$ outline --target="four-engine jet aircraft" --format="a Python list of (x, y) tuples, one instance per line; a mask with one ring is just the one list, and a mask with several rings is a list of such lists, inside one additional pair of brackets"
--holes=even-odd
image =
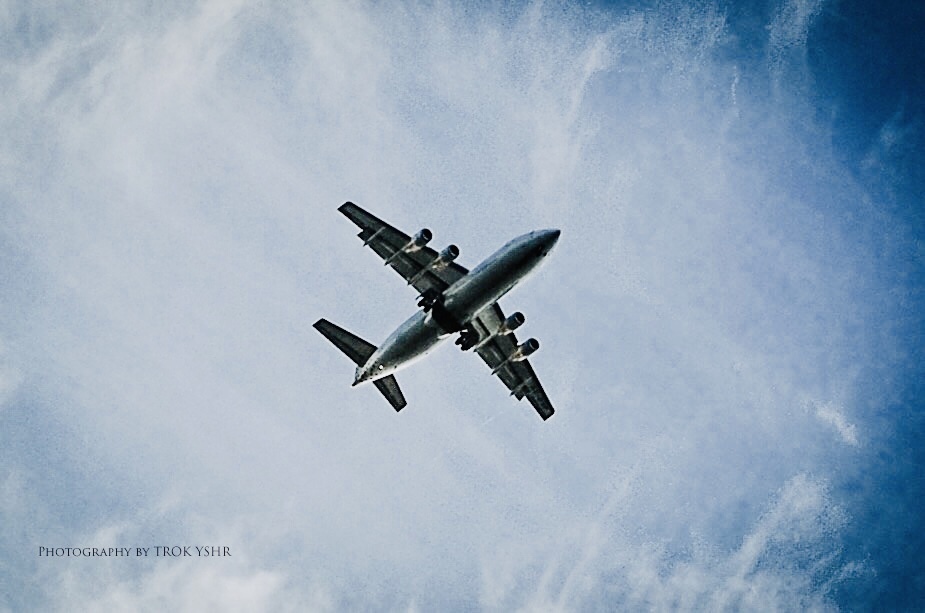
[(532, 338), (519, 345), (513, 333), (526, 319), (519, 311), (506, 318), (496, 302), (537, 266), (556, 244), (560, 230), (539, 230), (513, 239), (470, 272), (455, 262), (460, 250), (451, 244), (439, 253), (427, 246), (433, 234), (425, 227), (412, 238), (350, 202), (346, 202), (338, 209), (361, 229), (359, 237), (418, 292), (420, 310), (395, 330), (378, 348), (324, 319), (319, 319), (313, 326), (357, 364), (353, 386), (371, 380), (397, 412), (407, 405), (393, 373), (428, 353), (441, 341), (456, 333), (460, 334), (455, 343), (464, 351), (473, 349), (502, 381), (518, 400), (526, 397), (544, 421), (554, 414), (554, 409), (527, 358), (539, 348), (539, 342)]

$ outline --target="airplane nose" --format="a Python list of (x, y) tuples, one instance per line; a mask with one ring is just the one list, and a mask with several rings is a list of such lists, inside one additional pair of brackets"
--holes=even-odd
[(560, 229), (551, 229), (543, 231), (542, 236), (544, 254), (549, 252), (557, 242), (561, 233)]

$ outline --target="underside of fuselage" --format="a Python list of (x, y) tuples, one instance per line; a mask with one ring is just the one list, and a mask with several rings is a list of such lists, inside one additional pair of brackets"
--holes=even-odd
[(439, 251), (428, 245), (434, 234), (425, 228), (412, 235), (405, 233), (351, 202), (346, 202), (337, 209), (360, 229), (358, 237), (409, 285), (419, 292), (418, 311), (404, 322), (378, 347), (321, 318), (313, 326), (357, 365), (354, 386), (370, 380), (397, 411), (407, 405), (393, 373), (429, 353), (444, 339), (458, 333), (456, 344), (464, 351), (473, 350), (517, 400), (527, 399), (544, 421), (556, 412), (528, 359), (540, 346), (535, 337), (519, 343), (514, 331), (524, 323), (526, 317), (519, 311), (506, 315), (497, 301), (533, 270), (553, 248), (559, 238), (560, 230), (538, 230), (513, 239), (471, 271), (455, 262), (460, 249), (451, 243)]
[(409, 365), (433, 350), (440, 341), (450, 335), (427, 313), (419, 310), (394, 331), (382, 344), (366, 363), (357, 369), (356, 383), (381, 378)]
[(347, 201), (338, 209), (361, 229), (358, 237), (419, 292), (418, 311), (404, 322), (378, 347), (324, 319), (318, 320), (313, 326), (357, 365), (353, 386), (370, 380), (397, 412), (407, 404), (393, 374), (426, 355), (448, 337), (458, 333), (456, 343), (464, 351), (473, 349), (501, 380), (518, 400), (527, 398), (544, 420), (556, 412), (527, 360), (539, 346), (535, 338), (519, 344), (513, 332), (524, 322), (524, 315), (518, 311), (506, 317), (497, 301), (536, 267), (554, 246), (559, 236), (559, 230), (542, 230), (523, 235), (510, 241), (471, 271), (454, 262), (460, 250), (453, 244), (438, 252), (428, 246), (433, 234), (425, 228), (411, 237), (352, 203)]
[[(434, 349), (441, 341), (453, 334), (464, 330), (469, 322), (483, 309), (493, 304), (536, 268), (558, 238), (558, 231), (538, 231), (521, 236), (510, 241), (468, 274), (442, 293), (422, 294), (422, 309), (409, 318), (388, 337), (366, 363), (357, 368), (355, 384), (378, 379), (392, 374), (416, 361)], [(463, 344), (464, 350), (472, 346)]]

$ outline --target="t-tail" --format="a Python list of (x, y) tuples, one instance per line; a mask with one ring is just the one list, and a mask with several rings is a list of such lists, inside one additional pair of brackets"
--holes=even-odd
[[(355, 335), (322, 318), (317, 321), (313, 326), (347, 356), (358, 366), (364, 365), (375, 351), (377, 347)], [(407, 403), (393, 375), (389, 375), (373, 381), (374, 385), (385, 397), (396, 411), (400, 411)]]

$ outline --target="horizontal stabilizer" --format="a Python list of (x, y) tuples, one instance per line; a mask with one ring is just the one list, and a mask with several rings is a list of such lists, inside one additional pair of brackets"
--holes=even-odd
[(386, 398), (395, 410), (399, 411), (406, 406), (407, 403), (393, 375), (388, 376), (372, 381), (376, 387)]
[[(355, 363), (359, 366), (365, 364), (369, 358), (376, 350), (375, 346), (356, 336), (334, 324), (322, 318), (312, 325)], [(396, 384), (394, 389), (398, 389)]]

